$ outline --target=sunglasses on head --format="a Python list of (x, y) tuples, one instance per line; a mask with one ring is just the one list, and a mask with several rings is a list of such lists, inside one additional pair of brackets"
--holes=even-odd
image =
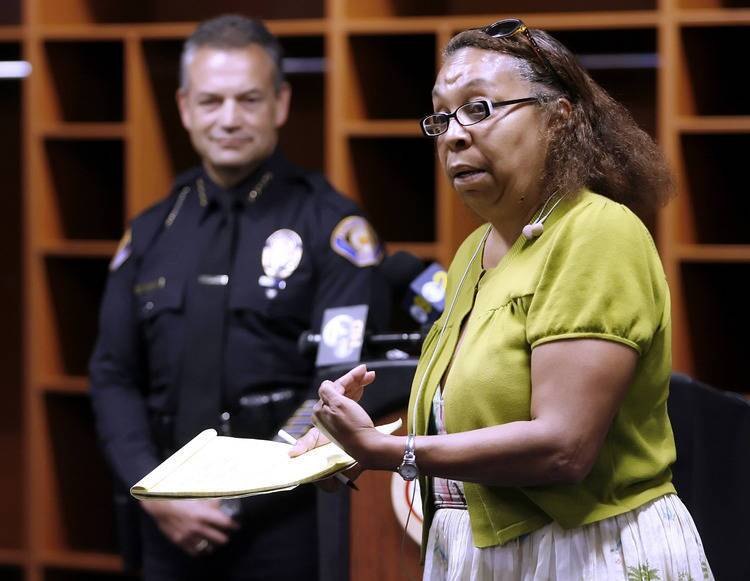
[(568, 87), (534, 39), (526, 25), (520, 19), (512, 18), (497, 21), (489, 25), (479, 29), (486, 34), (495, 38), (507, 38), (522, 33), (529, 42), (537, 57), (546, 70), (553, 76), (560, 87), (568, 94)]

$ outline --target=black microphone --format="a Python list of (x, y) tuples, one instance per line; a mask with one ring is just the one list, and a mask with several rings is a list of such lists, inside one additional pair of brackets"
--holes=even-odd
[[(386, 333), (374, 334), (366, 333), (364, 336), (364, 345), (368, 350), (387, 351), (393, 349), (408, 349), (419, 347), (424, 339), (425, 335), (420, 332), (414, 332), (410, 333)], [(321, 334), (310, 331), (305, 331), (298, 337), (298, 351), (302, 354), (311, 354), (316, 352), (321, 342)]]
[(384, 278), (396, 297), (403, 297), (407, 291), (411, 282), (417, 278), (425, 268), (423, 261), (414, 255), (404, 251), (399, 251), (386, 257), (378, 268)]
[(399, 251), (385, 259), (380, 267), (383, 277), (388, 281), (396, 296), (403, 296), (403, 306), (413, 320), (425, 328), (432, 324), (442, 313), (444, 309), (447, 274), (445, 270), (439, 263), (435, 262), (425, 268), (423, 262), (415, 256), (407, 252)]

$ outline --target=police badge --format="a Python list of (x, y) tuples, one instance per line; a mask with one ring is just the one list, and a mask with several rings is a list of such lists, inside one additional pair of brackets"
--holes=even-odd
[(296, 232), (290, 229), (279, 229), (270, 235), (265, 242), (261, 258), (264, 274), (259, 277), (259, 285), (266, 288), (266, 296), (270, 299), (275, 298), (280, 290), (286, 288), (286, 279), (298, 268), (303, 254), (302, 238)]

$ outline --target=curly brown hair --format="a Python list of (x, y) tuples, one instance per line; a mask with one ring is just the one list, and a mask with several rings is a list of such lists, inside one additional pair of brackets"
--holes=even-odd
[[(471, 47), (504, 53), (518, 59), (520, 75), (534, 84), (544, 112), (549, 142), (542, 184), (543, 192), (572, 194), (586, 188), (626, 205), (639, 215), (649, 215), (668, 201), (673, 192), (672, 178), (662, 153), (651, 137), (639, 127), (625, 107), (615, 100), (591, 78), (567, 48), (543, 30), (528, 29), (558, 76), (553, 73), (536, 53), (530, 42), (521, 34), (499, 38), (491, 37), (480, 29), (471, 29), (458, 34), (450, 40), (444, 51), (445, 58), (463, 48)], [(557, 105), (558, 97), (566, 97), (572, 105), (571, 114), (564, 116)]]

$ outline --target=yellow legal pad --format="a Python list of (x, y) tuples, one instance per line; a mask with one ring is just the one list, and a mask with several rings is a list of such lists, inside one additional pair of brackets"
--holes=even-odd
[[(218, 436), (216, 430), (209, 429), (200, 433), (133, 486), (130, 490), (131, 495), (139, 499), (178, 498), (184, 499), (241, 497), (289, 490), (301, 484), (315, 481), (351, 467), (356, 461), (333, 442), (323, 445), (295, 458), (289, 458), (290, 444), (263, 440)], [(399, 420), (376, 428), (383, 433), (392, 433), (402, 425)]]

